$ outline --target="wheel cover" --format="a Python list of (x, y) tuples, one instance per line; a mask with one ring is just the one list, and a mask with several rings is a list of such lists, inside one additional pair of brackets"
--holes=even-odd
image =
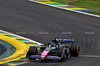
[(67, 58), (66, 53), (65, 51), (64, 53), (64, 58), (66, 59)]

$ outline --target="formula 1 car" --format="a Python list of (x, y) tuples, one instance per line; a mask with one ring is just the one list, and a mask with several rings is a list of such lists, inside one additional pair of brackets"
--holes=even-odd
[[(26, 58), (29, 58), (29, 60), (41, 60), (42, 61), (46, 60), (50, 60), (65, 61), (67, 58), (68, 60), (71, 56), (75, 56), (78, 57), (79, 55), (80, 48), (79, 45), (74, 44), (74, 39), (63, 39), (55, 38), (55, 40), (54, 38), (50, 44), (49, 42), (47, 47), (45, 46), (40, 47), (32, 46), (30, 47), (28, 52), (27, 53)], [(70, 43), (72, 44), (69, 44)]]

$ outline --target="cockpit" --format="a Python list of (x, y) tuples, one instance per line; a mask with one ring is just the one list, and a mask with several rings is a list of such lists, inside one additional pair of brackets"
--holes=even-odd
[(53, 42), (49, 44), (49, 47), (57, 47), (58, 43), (57, 45), (55, 42)]

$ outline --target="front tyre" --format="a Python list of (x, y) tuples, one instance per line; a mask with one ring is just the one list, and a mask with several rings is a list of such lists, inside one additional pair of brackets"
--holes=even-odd
[(66, 49), (62, 49), (62, 48), (58, 50), (58, 56), (62, 58), (61, 59), (60, 61), (65, 61), (68, 57), (67, 50)]
[(37, 55), (37, 47), (31, 46), (33, 47), (30, 47), (28, 52), (27, 53), (26, 58), (29, 58), (30, 60), (30, 56), (33, 55)]
[(67, 52), (65, 50), (63, 56), (62, 60), (65, 61), (67, 58)]

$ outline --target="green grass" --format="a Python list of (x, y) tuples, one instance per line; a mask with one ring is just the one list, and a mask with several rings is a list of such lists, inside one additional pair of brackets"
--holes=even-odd
[[(79, 1), (72, 3), (68, 4), (70, 5), (78, 7), (81, 7), (86, 8), (91, 10), (93, 11), (87, 13), (91, 13), (100, 15), (100, 0), (79, 0)], [(50, 1), (55, 1), (61, 3), (65, 3), (71, 1), (73, 0), (52, 0)]]
[(91, 10), (93, 11), (88, 11), (88, 13), (92, 13), (95, 14), (100, 15), (100, 0), (86, 0), (82, 1), (84, 0), (79, 0), (79, 1), (72, 3), (70, 3), (70, 5), (74, 5), (74, 6), (86, 8)]
[(72, 1), (74, 0), (51, 0), (49, 1), (53, 1), (61, 3), (66, 3)]
[(100, 12), (96, 11), (87, 11), (87, 13), (92, 13), (93, 14), (100, 15)]
[(80, 0), (74, 3), (70, 3), (70, 4), (75, 6), (84, 7), (90, 9), (96, 10), (100, 11), (100, 0)]

